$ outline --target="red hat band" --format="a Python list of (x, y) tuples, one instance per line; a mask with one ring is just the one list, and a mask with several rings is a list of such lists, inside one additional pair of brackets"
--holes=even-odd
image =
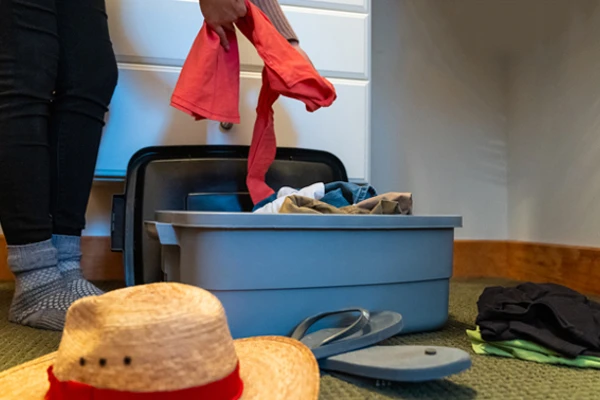
[(70, 381), (64, 382), (60, 381), (54, 376), (52, 366), (48, 370), (48, 375), (50, 387), (46, 395), (46, 400), (164, 400), (196, 400), (200, 399), (223, 400), (237, 400), (241, 397), (243, 390), (243, 382), (240, 377), (238, 364), (232, 373), (224, 378), (215, 382), (201, 386), (176, 391), (162, 392), (126, 392), (107, 389), (103, 389), (95, 388), (86, 384), (77, 382)]

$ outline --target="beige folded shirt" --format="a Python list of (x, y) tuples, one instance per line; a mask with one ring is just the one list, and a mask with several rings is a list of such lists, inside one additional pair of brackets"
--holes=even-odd
[(280, 213), (289, 214), (355, 214), (363, 215), (367, 214), (376, 215), (409, 215), (412, 211), (412, 195), (404, 193), (389, 193), (387, 197), (383, 195), (367, 200), (357, 204), (340, 208), (335, 207), (321, 201), (296, 195), (291, 196), (286, 199), (280, 209)]
[(370, 210), (374, 208), (382, 201), (397, 202), (400, 210), (400, 214), (405, 215), (412, 215), (413, 202), (412, 193), (390, 192), (362, 201), (355, 206), (362, 208)]

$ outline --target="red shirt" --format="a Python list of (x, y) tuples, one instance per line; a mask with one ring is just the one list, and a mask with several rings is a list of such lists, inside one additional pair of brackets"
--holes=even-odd
[[(265, 182), (265, 176), (275, 158), (276, 146), (273, 105), (280, 95), (297, 99), (305, 103), (307, 111), (312, 112), (332, 104), (337, 97), (333, 85), (319, 74), (314, 68), (275, 28), (263, 12), (247, 0), (246, 2), (248, 11), (246, 16), (237, 21), (237, 27), (255, 47), (265, 64), (262, 75), (263, 84), (258, 100), (257, 111), (248, 163), (247, 187), (255, 204), (272, 195), (273, 191)], [(240, 65), (237, 39), (235, 32), (227, 32), (230, 48), (227, 53), (220, 45), (219, 38), (211, 28), (205, 23), (195, 41), (183, 67), (171, 101), (171, 105), (199, 119), (210, 119), (222, 122), (240, 123), (239, 111)]]

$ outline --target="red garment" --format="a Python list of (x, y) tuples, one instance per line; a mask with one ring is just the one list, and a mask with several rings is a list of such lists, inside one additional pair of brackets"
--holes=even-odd
[[(297, 99), (305, 103), (307, 111), (312, 112), (320, 108), (330, 106), (336, 98), (336, 93), (332, 84), (320, 75), (309, 62), (280, 35), (266, 16), (250, 2), (246, 1), (248, 13), (235, 24), (256, 48), (265, 65), (262, 75), (263, 85), (258, 99), (257, 116), (254, 128), (248, 163), (247, 187), (255, 204), (275, 193), (265, 182), (265, 176), (275, 158), (276, 150), (276, 141), (274, 129), (273, 105), (280, 95)], [(172, 97), (171, 105), (199, 119), (210, 119), (222, 122), (239, 123), (239, 75), (240, 71), (238, 45), (235, 32), (227, 32), (231, 50), (227, 53), (220, 45), (218, 37), (211, 28), (204, 24), (186, 60)]]
[(48, 368), (48, 376), (50, 384), (50, 388), (46, 394), (45, 400), (170, 400), (174, 399), (181, 400), (197, 400), (201, 399), (220, 400), (237, 400), (241, 398), (243, 390), (243, 383), (239, 374), (239, 363), (232, 373), (226, 377), (218, 381), (203, 386), (175, 391), (165, 392), (151, 392), (147, 393), (133, 392), (126, 392), (104, 389), (100, 389), (78, 382), (62, 382), (57, 379), (53, 373), (53, 367)]

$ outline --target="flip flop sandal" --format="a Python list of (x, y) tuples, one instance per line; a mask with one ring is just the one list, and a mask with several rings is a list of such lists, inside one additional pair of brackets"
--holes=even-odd
[[(300, 323), (291, 334), (292, 338), (299, 340), (311, 349), (317, 360), (357, 350), (374, 345), (400, 333), (403, 327), (402, 316), (395, 312), (387, 311), (371, 313), (365, 309), (357, 308), (350, 308), (336, 311), (327, 312), (308, 318)], [(359, 313), (353, 323), (347, 326), (327, 328), (305, 335), (308, 330), (318, 321), (330, 316), (340, 316)]]
[(322, 370), (336, 372), (383, 381), (402, 382), (419, 382), (443, 379), (449, 376), (463, 372), (471, 367), (471, 359), (468, 353), (460, 349), (444, 347), (430, 346), (396, 345), (394, 346), (375, 346), (330, 357), (319, 361), (319, 365)]
[[(292, 333), (292, 337), (302, 342), (310, 348), (317, 359), (322, 370), (373, 379), (379, 382), (416, 382), (438, 380), (465, 371), (471, 367), (471, 359), (468, 353), (459, 349), (446, 347), (401, 345), (395, 346), (374, 346), (378, 343), (400, 333), (403, 326), (401, 314), (389, 311), (372, 313), (360, 308), (353, 308), (319, 314), (303, 321)], [(340, 315), (358, 313), (353, 323), (343, 327), (322, 329), (306, 335), (307, 330), (320, 320), (333, 315)]]

